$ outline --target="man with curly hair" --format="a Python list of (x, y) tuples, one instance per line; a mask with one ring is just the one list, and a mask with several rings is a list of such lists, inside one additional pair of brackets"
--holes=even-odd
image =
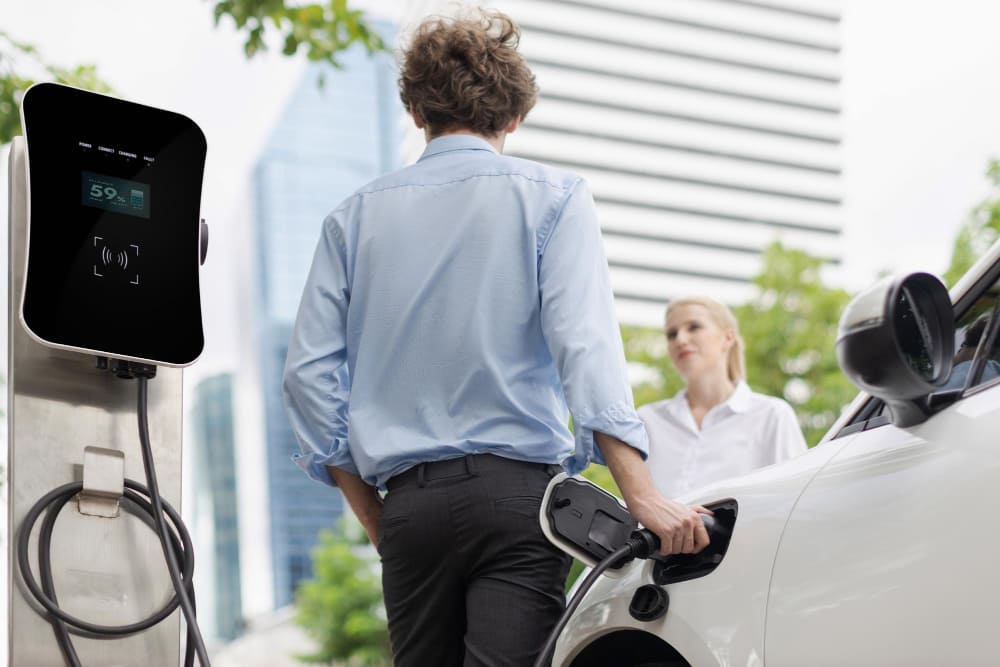
[(517, 49), (520, 30), (502, 13), (482, 11), (456, 18), (433, 17), (419, 24), (403, 54), (399, 82), (400, 98), (428, 143), (416, 164), (380, 178), (355, 192), (327, 217), (299, 309), (285, 369), (285, 403), (302, 452), (295, 460), (311, 477), (340, 488), (382, 556), (384, 593), (395, 666), (530, 665), (565, 606), (563, 587), (571, 560), (547, 542), (539, 526), (540, 501), (550, 478), (562, 468), (577, 472), (593, 461), (608, 464), (634, 517), (661, 537), (663, 553), (694, 553), (709, 542), (696, 509), (661, 497), (644, 463), (648, 439), (633, 406), (598, 222), (588, 186), (577, 174), (502, 155), (505, 140), (533, 107), (538, 92), (533, 75)]

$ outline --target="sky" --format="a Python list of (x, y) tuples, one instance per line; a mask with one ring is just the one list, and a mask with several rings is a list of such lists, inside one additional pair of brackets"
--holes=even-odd
[(1000, 24), (1000, 3), (971, 0), (907, 2), (903, 0), (848, 0), (845, 4), (843, 31), (845, 258), (848, 288), (857, 290), (869, 283), (879, 271), (926, 270), (939, 274), (946, 269), (956, 231), (970, 209), (990, 192), (984, 174), (989, 158), (1000, 157), (1000, 88), (992, 67), (1000, 63), (1000, 42), (995, 37), (995, 26)]
[[(1000, 23), (1000, 3), (965, 0), (908, 2), (904, 0), (844, 0), (842, 29), (844, 201), (844, 270), (839, 277), (851, 291), (863, 288), (881, 272), (915, 269), (944, 272), (954, 236), (970, 208), (989, 192), (983, 172), (990, 157), (1000, 155), (1000, 87), (988, 66), (1000, 62), (1000, 43), (990, 31)], [(234, 268), (226, 250), (245, 222), (249, 172), (303, 67), (303, 60), (283, 58), (275, 52), (247, 61), (242, 54), (242, 42), (228, 18), (217, 28), (213, 25), (211, 0), (92, 0), (83, 4), (58, 0), (3, 0), (0, 29), (39, 48), (47, 60), (59, 64), (93, 63), (121, 97), (187, 114), (204, 129), (209, 145), (202, 209), (212, 231), (208, 261), (203, 270), (207, 346), (195, 376), (231, 368), (236, 316), (231, 290), (221, 288), (234, 280)], [(354, 4), (390, 18), (401, 10), (402, 0), (355, 0)]]

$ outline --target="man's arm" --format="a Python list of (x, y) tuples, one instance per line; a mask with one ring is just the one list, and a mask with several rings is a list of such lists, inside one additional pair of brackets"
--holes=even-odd
[(664, 497), (656, 488), (648, 468), (638, 450), (618, 439), (602, 433), (595, 433), (595, 439), (614, 478), (622, 492), (630, 513), (645, 527), (657, 535), (661, 541), (660, 553), (665, 556), (674, 553), (696, 553), (709, 544), (708, 534), (698, 514), (709, 513), (707, 509), (697, 506), (691, 507)]
[(708, 545), (708, 536), (696, 512), (704, 508), (691, 508), (663, 497), (656, 488), (643, 458), (648, 440), (644, 426), (635, 413), (602, 239), (590, 190), (582, 180), (573, 184), (548, 230), (539, 261), (539, 283), (543, 333), (558, 371), (573, 421), (576, 441), (574, 457), (566, 462), (570, 473), (580, 470), (592, 460), (607, 463), (634, 517), (661, 538), (661, 553), (691, 553)]
[(563, 462), (569, 473), (579, 472), (592, 461), (605, 463), (592, 435), (596, 432), (608, 433), (644, 452), (648, 448), (646, 431), (635, 413), (604, 248), (593, 199), (586, 182), (580, 179), (568, 190), (559, 210), (547, 227), (539, 259), (539, 286), (542, 330), (561, 382), (567, 405), (572, 416), (575, 443), (573, 457)]
[(327, 484), (336, 484), (327, 470), (332, 467), (357, 472), (348, 441), (348, 410), (350, 383), (347, 362), (346, 322), (350, 291), (346, 268), (346, 250), (338, 216), (340, 208), (324, 221), (323, 229), (303, 292), (287, 353), (283, 379), (283, 392), (288, 418), (301, 452), (292, 459), (312, 478)]
[(377, 530), (382, 508), (382, 502), (377, 490), (355, 474), (339, 468), (328, 466), (328, 471), (367, 533), (370, 541), (374, 546), (378, 546)]

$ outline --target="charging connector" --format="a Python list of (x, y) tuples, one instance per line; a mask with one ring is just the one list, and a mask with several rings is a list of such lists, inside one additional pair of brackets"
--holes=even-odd
[[(710, 537), (710, 545), (698, 554), (683, 554), (659, 557), (660, 538), (648, 529), (641, 529), (618, 498), (585, 479), (562, 474), (553, 478), (547, 488), (540, 513), (541, 526), (548, 539), (555, 545), (593, 568), (576, 589), (563, 614), (553, 629), (533, 667), (548, 667), (559, 636), (589, 590), (600, 576), (635, 559), (655, 558), (653, 587), (704, 576), (716, 568), (727, 550), (736, 516), (736, 502), (730, 499), (704, 505), (715, 514), (699, 514)], [(666, 602), (661, 601), (649, 607), (659, 615), (666, 611)]]
[[(561, 549), (589, 566), (593, 566), (608, 556), (628, 539), (638, 528), (638, 524), (618, 498), (583, 478), (564, 474), (554, 477), (547, 488), (540, 512), (540, 520), (542, 528), (548, 538)], [(617, 568), (622, 564), (612, 564), (611, 569)]]

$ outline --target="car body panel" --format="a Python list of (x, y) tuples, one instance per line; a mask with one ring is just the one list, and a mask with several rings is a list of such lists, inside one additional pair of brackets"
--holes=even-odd
[(766, 664), (790, 667), (804, 665), (890, 665), (997, 664), (995, 629), (1000, 610), (1000, 576), (974, 577), (967, 573), (994, 573), (1000, 554), (1000, 537), (993, 529), (994, 511), (1000, 504), (1000, 387), (995, 386), (963, 399), (921, 425), (903, 430), (889, 425), (857, 434), (811, 482), (791, 514), (775, 563), (767, 619)]

